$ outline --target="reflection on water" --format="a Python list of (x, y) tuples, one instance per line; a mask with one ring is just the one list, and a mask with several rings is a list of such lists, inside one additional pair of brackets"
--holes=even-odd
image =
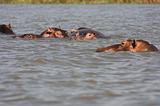
[(128, 52), (114, 53), (96, 53), (95, 48), (105, 46), (119, 42), (123, 39), (129, 38), (144, 39), (150, 41), (159, 48), (160, 48), (159, 38), (160, 40), (160, 9), (159, 5), (0, 5), (0, 23), (9, 23), (13, 24), (13, 29), (17, 34), (21, 34), (30, 32), (35, 33), (39, 33), (50, 26), (60, 26), (65, 29), (81, 27), (83, 26), (95, 29), (112, 38), (105, 40), (101, 39), (94, 41), (75, 41), (51, 39), (45, 39), (33, 41), (15, 40), (6, 35), (0, 34), (0, 67), (0, 105), (3, 106), (45, 106), (43, 105), (52, 106), (54, 105), (59, 106), (98, 106), (144, 106), (160, 106), (160, 82), (159, 84), (160, 76), (159, 66), (160, 60), (160, 53), (132, 53)]

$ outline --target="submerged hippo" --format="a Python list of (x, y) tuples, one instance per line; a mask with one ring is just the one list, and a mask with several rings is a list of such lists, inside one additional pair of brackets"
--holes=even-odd
[(15, 34), (12, 29), (11, 24), (5, 25), (7, 24), (4, 24), (0, 25), (0, 32), (6, 34), (7, 34), (10, 35), (8, 34), (14, 35), (15, 35)]
[(40, 35), (31, 33), (25, 34), (18, 36), (13, 36), (13, 38), (21, 39), (28, 40), (33, 40), (41, 38), (63, 38), (68, 37), (67, 32), (67, 31), (54, 27), (50, 28), (49, 28), (42, 32)]
[(158, 50), (154, 45), (149, 43), (148, 41), (142, 40), (135, 40), (128, 39), (123, 41), (119, 44), (117, 44), (106, 47), (101, 48), (97, 48), (96, 51), (97, 52), (113, 52), (124, 51), (139, 52), (147, 52), (158, 51)]
[(89, 28), (83, 27), (79, 27), (81, 28), (75, 29), (70, 30), (70, 35), (71, 39), (78, 40), (94, 40), (100, 38), (110, 38), (108, 37), (107, 37), (103, 34), (102, 33)]
[(20, 39), (27, 40), (35, 40), (39, 38), (43, 38), (41, 36), (36, 34), (30, 33), (26, 34), (25, 34), (18, 36), (13, 36), (12, 38)]
[(59, 29), (61, 28), (52, 27), (50, 28), (49, 28), (44, 31), (40, 34), (43, 38), (64, 38), (68, 37), (67, 31), (65, 30)]

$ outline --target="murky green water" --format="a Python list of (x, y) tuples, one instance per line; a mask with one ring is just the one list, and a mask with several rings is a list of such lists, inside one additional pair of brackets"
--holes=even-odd
[(160, 53), (132, 53), (128, 52), (114, 53), (96, 53), (95, 50), (97, 47), (101, 47), (120, 42), (122, 40), (128, 38), (142, 39), (150, 41), (160, 49), (160, 5), (0, 5), (0, 23), (10, 23), (13, 25), (13, 29), (17, 34), (30, 33), (30, 32), (38, 34), (48, 27), (51, 26), (61, 26), (61, 28), (66, 29), (81, 27), (90, 27), (103, 33), (107, 36), (111, 36), (111, 39), (106, 39), (108, 40), (101, 39), (94, 41), (76, 41), (52, 39), (43, 39), (34, 41), (16, 40), (7, 35), (0, 34), (0, 105), (3, 106), (160, 106)]

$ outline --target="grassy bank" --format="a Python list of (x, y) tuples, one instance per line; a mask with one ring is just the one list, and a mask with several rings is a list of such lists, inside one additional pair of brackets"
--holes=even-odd
[(65, 4), (105, 4), (116, 3), (120, 4), (118, 3), (129, 3), (144, 4), (160, 4), (160, 0), (0, 0), (1, 5), (2, 4), (6, 3), (4, 4), (8, 3), (6, 4), (12, 3), (10, 4), (25, 3), (37, 4), (35, 3), (39, 4), (43, 3), (44, 4), (56, 3), (60, 4), (58, 3)]

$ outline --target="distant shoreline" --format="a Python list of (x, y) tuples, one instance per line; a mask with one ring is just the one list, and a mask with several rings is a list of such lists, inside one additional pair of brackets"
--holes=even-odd
[(0, 4), (160, 4), (160, 0), (0, 0)]

